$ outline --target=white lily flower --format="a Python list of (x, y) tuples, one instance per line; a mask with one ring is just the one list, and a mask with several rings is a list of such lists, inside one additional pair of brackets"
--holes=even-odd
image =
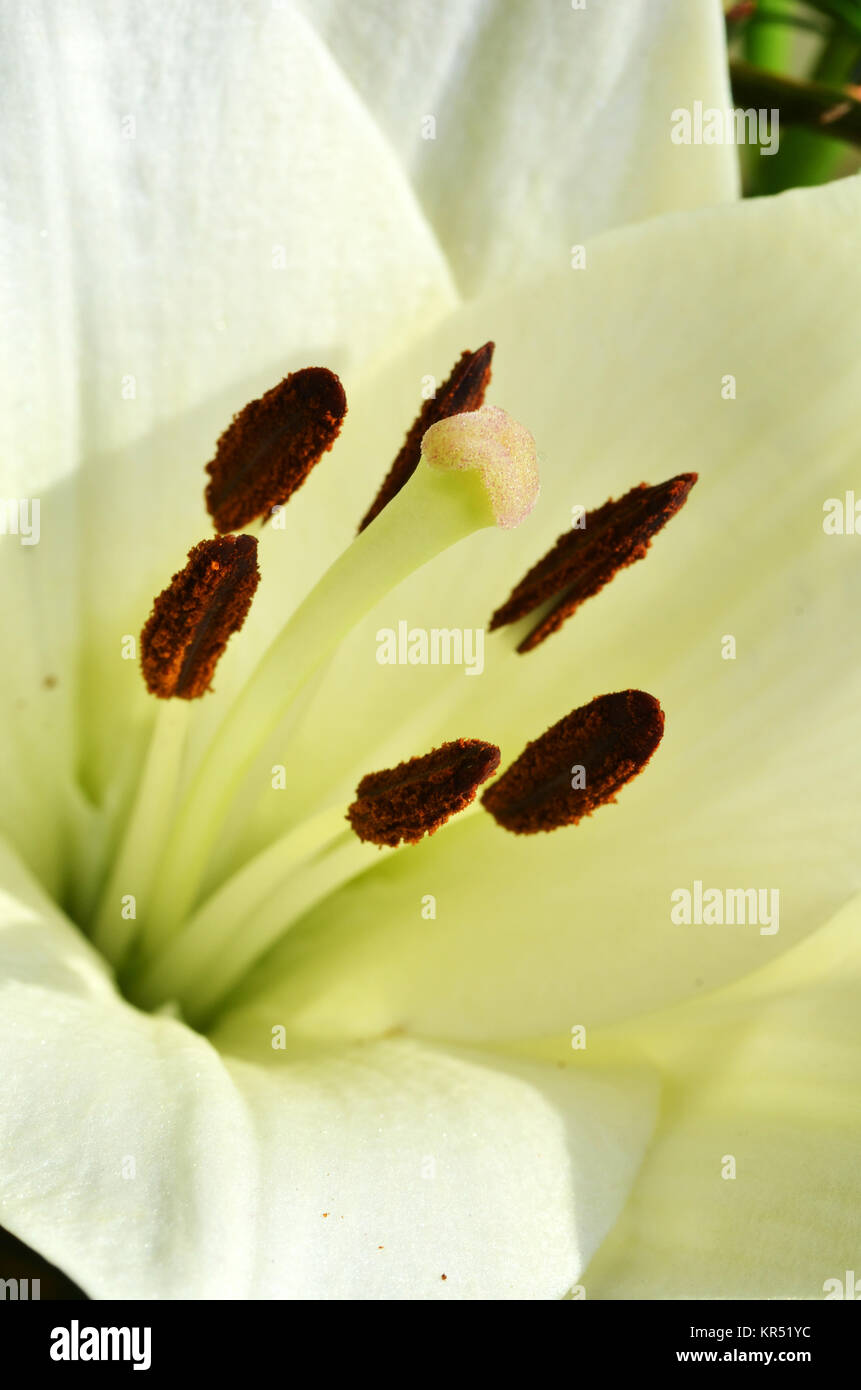
[[(21, 142), (5, 183), (14, 267), (8, 309), (3, 496), (41, 502), (38, 545), (3, 536), (4, 650), (0, 880), (0, 1222), (98, 1298), (558, 1298), (580, 1282), (592, 1297), (818, 1293), (854, 1254), (846, 1204), (857, 1125), (846, 1103), (857, 1026), (844, 989), (859, 964), (851, 939), (857, 780), (846, 773), (861, 679), (846, 643), (861, 581), (850, 538), (822, 532), (822, 503), (851, 489), (861, 400), (847, 304), (861, 284), (854, 244), (859, 183), (738, 205), (732, 149), (672, 146), (668, 112), (696, 100), (726, 104), (718, 7), (673, 3), (571, 9), (409, 5), (410, 22), (392, 43), (388, 6), (233, 6), (228, 17), (194, 8), (81, 4), (24, 15), (6, 52)], [(189, 547), (207, 533), (202, 470), (233, 410), (312, 361), (343, 376), (350, 408), (341, 437), (259, 542), (262, 584), (203, 701), (156, 704), (124, 651)], [(498, 745), (505, 768), (549, 726), (600, 693), (650, 690), (667, 712), (665, 743), (616, 805), (552, 835), (508, 834), (491, 814), (468, 812), (419, 844), (384, 852), (336, 832), (363, 776), (467, 735)], [(522, 625), (489, 637), (480, 679), (442, 665), (379, 665), (376, 634), (400, 627), (478, 631), (581, 506), (696, 469), (701, 479), (686, 511), (648, 556), (533, 652), (516, 654)], [(351, 547), (426, 382), (490, 337), (496, 342), (492, 399), (537, 437), (542, 500), (516, 530), (490, 526), (472, 473), (430, 484), (432, 458)], [(669, 894), (695, 882), (774, 884), (783, 903), (779, 932), (674, 924)], [(798, 1232), (779, 1221), (777, 1193), (814, 1178), (827, 1158), (830, 1181)], [(277, 682), (252, 675), (271, 643), (299, 699), (281, 714)], [(739, 1179), (722, 1184), (720, 1163), (736, 1146)], [(810, 1257), (810, 1230), (823, 1233), (826, 1269)], [(571, 244), (587, 245), (587, 269), (569, 267)], [(700, 1267), (685, 1223), (704, 1231)], [(724, 635), (737, 637), (737, 659), (721, 660)]]

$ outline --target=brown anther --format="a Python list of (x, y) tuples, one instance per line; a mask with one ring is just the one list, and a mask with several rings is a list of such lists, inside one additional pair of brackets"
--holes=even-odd
[(231, 635), (242, 627), (260, 578), (256, 557), (258, 540), (249, 535), (227, 536), (200, 541), (189, 553), (187, 564), (154, 601), (153, 609), (141, 633), (141, 663), (148, 690), (160, 698), (196, 699), (207, 692), (217, 663)]
[(205, 490), (206, 506), (219, 533), (238, 529), (286, 501), (301, 486), (324, 453), (333, 447), (346, 413), (346, 397), (339, 378), (326, 368), (310, 367), (295, 372), (241, 410), (218, 440), (215, 457), (205, 468), (212, 478)]
[(585, 600), (595, 595), (622, 569), (645, 557), (652, 539), (683, 505), (699, 475), (687, 472), (654, 487), (642, 483), (617, 500), (609, 499), (604, 505), (586, 514), (584, 528), (573, 528), (561, 535), (551, 550), (519, 582), (506, 602), (493, 614), (488, 628), (492, 631), (518, 620), (534, 609), (556, 598), (557, 600), (519, 644), (517, 650), (522, 653), (532, 650), (559, 628)]
[(574, 824), (604, 804), (614, 801), (620, 788), (643, 770), (663, 737), (664, 716), (658, 701), (643, 691), (629, 690), (600, 696), (566, 716), (531, 743), (481, 798), (484, 806), (504, 829), (522, 834), (552, 831), (564, 825)]
[(501, 754), (496, 746), (479, 740), (463, 739), (446, 743), (426, 755), (412, 758), (394, 768), (366, 775), (357, 786), (356, 798), (346, 816), (359, 839), (395, 848), (400, 842), (416, 843), (426, 834), (431, 834), (450, 818), (473, 801), (478, 787), (497, 771)]
[(360, 532), (366, 528), (408, 482), (420, 462), (422, 437), (432, 425), (453, 415), (475, 411), (481, 407), (490, 381), (494, 342), (489, 342), (476, 351), (464, 351), (446, 381), (436, 392), (435, 396), (425, 401), (388, 473), (383, 482), (374, 501), (358, 528)]

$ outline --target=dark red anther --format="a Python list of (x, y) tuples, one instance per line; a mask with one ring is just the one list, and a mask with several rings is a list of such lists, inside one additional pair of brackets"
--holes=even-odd
[(530, 651), (559, 629), (584, 601), (599, 592), (618, 571), (645, 557), (652, 539), (683, 505), (699, 475), (687, 472), (656, 486), (640, 484), (617, 500), (612, 499), (586, 515), (584, 529), (573, 528), (561, 535), (551, 550), (519, 582), (508, 599), (492, 616), (489, 627), (492, 631), (520, 619), (536, 608), (557, 599), (517, 647), (519, 653)]
[(483, 805), (504, 829), (522, 834), (552, 831), (564, 825), (574, 824), (604, 804), (614, 801), (619, 789), (643, 770), (663, 737), (664, 716), (658, 701), (643, 691), (629, 690), (600, 696), (566, 716), (531, 744), (482, 796)]
[(402, 842), (416, 843), (426, 834), (430, 834), (473, 801), (477, 788), (496, 772), (501, 754), (496, 746), (479, 740), (462, 739), (446, 743), (426, 755), (412, 758), (394, 768), (366, 775), (359, 783), (355, 800), (346, 814), (352, 828), (360, 840), (395, 847)]
[(425, 401), (375, 499), (358, 528), (360, 532), (368, 526), (410, 479), (420, 460), (422, 439), (427, 430), (434, 424), (453, 415), (475, 411), (481, 408), (490, 379), (494, 342), (489, 342), (475, 352), (464, 351), (446, 382), (438, 389), (434, 397)]
[(302, 485), (319, 459), (334, 445), (346, 413), (346, 397), (339, 378), (326, 368), (311, 367), (289, 374), (282, 382), (240, 410), (218, 441), (215, 457), (205, 468), (212, 478), (205, 490), (206, 504), (218, 533), (237, 530), (285, 502)]
[(243, 625), (259, 580), (256, 538), (247, 535), (227, 536), (203, 540), (189, 552), (187, 564), (154, 601), (153, 609), (141, 634), (141, 663), (148, 690), (160, 698), (198, 698), (208, 691), (216, 665), (231, 635)]

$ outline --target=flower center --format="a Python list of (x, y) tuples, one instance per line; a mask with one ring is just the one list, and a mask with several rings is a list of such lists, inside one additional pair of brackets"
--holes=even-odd
[[(656, 699), (638, 690), (603, 695), (569, 714), (532, 742), (477, 801), (475, 792), (499, 770), (500, 749), (479, 738), (460, 738), (360, 779), (351, 805), (334, 800), (244, 857), (211, 889), (213, 861), (254, 760), (301, 695), (306, 702), (342, 641), (383, 596), (424, 563), (480, 528), (518, 526), (539, 495), (535, 444), (530, 433), (498, 408), (484, 404), (494, 345), (462, 355), (436, 397), (425, 402), (353, 541), (288, 619), (187, 773), (188, 727), (229, 640), (242, 627), (260, 580), (257, 539), (233, 533), (286, 502), (335, 442), (347, 410), (343, 388), (335, 375), (321, 367), (296, 372), (239, 413), (218, 441), (204, 497), (218, 535), (193, 546), (186, 563), (157, 598), (140, 638), (144, 680), (160, 704), (139, 786), (91, 917), (91, 937), (115, 967), (128, 998), (144, 1008), (177, 1007), (194, 1026), (207, 1027), (248, 972), (316, 902), (392, 853), (401, 853), (457, 816), (488, 813), (502, 830), (526, 835), (574, 824), (611, 800), (650, 760), (662, 737), (664, 716)], [(681, 506), (696, 479), (691, 473), (652, 488), (643, 485), (587, 514), (585, 529), (567, 534), (533, 567), (490, 621), (491, 630), (546, 609), (517, 650), (530, 651), (621, 568), (644, 556), (653, 536)], [(131, 921), (119, 908), (131, 890), (138, 906)]]

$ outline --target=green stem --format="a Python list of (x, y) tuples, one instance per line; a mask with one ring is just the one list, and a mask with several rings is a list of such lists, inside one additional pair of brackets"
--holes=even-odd
[(824, 15), (829, 17), (845, 32), (856, 37), (861, 41), (861, 11), (856, 0), (807, 0), (807, 4)]
[(734, 100), (738, 106), (778, 110), (781, 129), (780, 145), (776, 154), (765, 158), (756, 148), (749, 151), (748, 171), (755, 194), (773, 194), (789, 188), (823, 183), (832, 178), (846, 152), (846, 142), (861, 146), (861, 105), (845, 89), (861, 53), (860, 39), (842, 29), (833, 32), (825, 44), (810, 81), (803, 81), (760, 70), (745, 63), (733, 62), (730, 67)]
[(796, 0), (769, 0), (767, 18), (756, 13), (744, 28), (744, 52), (746, 60), (755, 67), (777, 72), (784, 71), (788, 67), (794, 36), (788, 22)]
[[(850, 94), (837, 88), (820, 83), (806, 82), (757, 71), (740, 62), (733, 62), (730, 67), (735, 104), (742, 107), (778, 107), (782, 126), (806, 126), (810, 132), (821, 136), (822, 132), (837, 133), (842, 140), (861, 147), (861, 103)], [(837, 108), (846, 107), (829, 125), (827, 120)], [(821, 123), (824, 115), (827, 124)]]

